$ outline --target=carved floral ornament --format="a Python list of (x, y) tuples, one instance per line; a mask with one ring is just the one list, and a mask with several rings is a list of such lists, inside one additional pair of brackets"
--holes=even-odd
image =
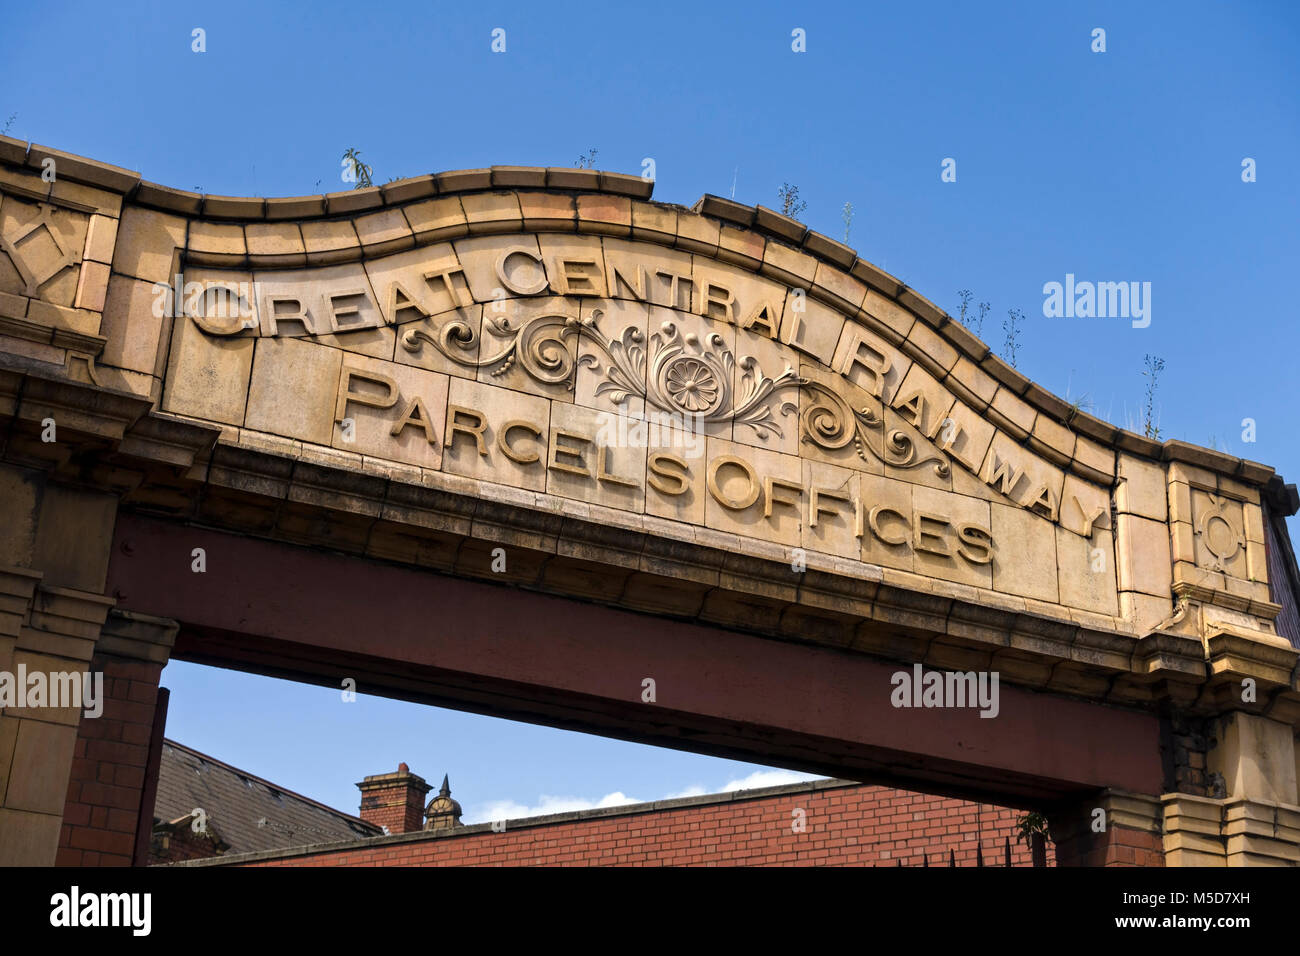
[(802, 440), (831, 451), (853, 444), (859, 457), (906, 470), (932, 463), (936, 474), (945, 478), (951, 469), (947, 457), (936, 451), (923, 456), (910, 436), (900, 429), (887, 429), (883, 416), (868, 408), (855, 409), (834, 391), (785, 367), (775, 378), (766, 375), (752, 356), (739, 360), (740, 380), (735, 385), (736, 357), (717, 333), (683, 335), (675, 323), (667, 320), (648, 338), (634, 325), (612, 339), (597, 326), (603, 312), (595, 309), (586, 320), (560, 314), (542, 314), (516, 326), (508, 317), (484, 316), (494, 336), (508, 340), (498, 353), (485, 357), (475, 356), (480, 337), (468, 323), (458, 319), (446, 322), (432, 334), (422, 329), (408, 329), (398, 337), (403, 349), (415, 355), (427, 342), (449, 359), (467, 368), (486, 368), (496, 377), (517, 366), (538, 382), (573, 387), (578, 366), (598, 368), (603, 364), (595, 354), (575, 359), (565, 341), (580, 334), (605, 356), (604, 379), (595, 390), (619, 407), (632, 397), (643, 398), (648, 406), (697, 426), (730, 422), (751, 428), (761, 438), (784, 434), (772, 410), (778, 401), (780, 414), (799, 413), (798, 394), (810, 397), (798, 418)]

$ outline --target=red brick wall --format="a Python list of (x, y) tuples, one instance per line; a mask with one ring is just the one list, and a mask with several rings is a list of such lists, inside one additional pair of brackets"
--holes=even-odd
[(91, 670), (104, 672), (104, 706), (98, 718), (81, 717), (55, 865), (82, 866), (130, 865), (135, 851), (137, 819), (139, 815), (162, 664), (96, 654), (91, 663)]
[[(1003, 865), (1005, 838), (1012, 838), (1013, 865), (1030, 866), (1030, 851), (1024, 843), (1017, 844), (1014, 824), (1021, 811), (878, 787), (852, 786), (832, 789), (787, 793), (760, 798), (510, 829), (500, 833), (477, 828), (456, 837), (422, 838), (383, 845), (354, 845), (344, 850), (234, 864), (263, 866), (492, 865), (887, 865), (920, 866), (925, 852), (932, 866), (947, 865), (951, 848), (959, 865), (975, 865), (978, 834), (986, 865)], [(795, 808), (805, 811), (806, 833), (792, 832)], [(1053, 848), (1048, 844), (1048, 865), (1054, 862)]]

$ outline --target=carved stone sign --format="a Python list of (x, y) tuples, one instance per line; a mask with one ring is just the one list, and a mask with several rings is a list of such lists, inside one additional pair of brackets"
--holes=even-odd
[(1056, 465), (999, 427), (939, 380), (954, 366), (952, 349), (934, 336), (933, 354), (913, 355), (900, 348), (900, 310), (881, 299), (876, 327), (808, 296), (802, 287), (777, 283), (724, 263), (623, 239), (517, 234), (440, 243), (359, 263), (304, 270), (241, 272), (199, 267), (154, 288), (155, 302), (178, 314), (162, 408), (260, 433), (725, 531), (737, 535), (1113, 616), (1119, 613), (1108, 491), (1085, 466), (1068, 470), (1079, 440), (1062, 429), (1040, 443), (1058, 459)]

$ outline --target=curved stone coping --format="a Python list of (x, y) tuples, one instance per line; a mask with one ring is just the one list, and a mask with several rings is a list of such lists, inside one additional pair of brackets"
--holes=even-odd
[[(139, 173), (39, 145), (0, 136), (0, 161), (39, 170), (47, 157), (55, 159), (60, 176), (117, 192), (130, 202), (190, 218), (185, 243), (185, 263), (224, 268), (279, 269), (357, 261), (460, 237), (521, 231), (609, 235), (651, 242), (714, 258), (799, 288), (875, 331), (929, 369), (960, 398), (1060, 466), (1071, 467), (1054, 437), (1062, 426), (1105, 446), (1154, 460), (1189, 464), (1261, 488), (1275, 476), (1273, 467), (1178, 440), (1157, 441), (1107, 423), (1062, 400), (1007, 364), (949, 314), (896, 278), (858, 256), (855, 250), (775, 211), (707, 194), (690, 207), (649, 202), (654, 182), (636, 176), (585, 169), (504, 166), (428, 174), (370, 188), (305, 197), (267, 198), (200, 195), (143, 181)], [(995, 395), (983, 400), (949, 374), (963, 358), (992, 379), (1013, 398), (1044, 414), (1042, 434), (1035, 420), (1024, 428), (994, 407)], [(358, 240), (341, 248), (327, 241), (314, 249), (302, 223), (349, 220)], [(902, 333), (865, 309), (877, 295), (922, 321)], [(1107, 483), (1114, 482), (1114, 461), (1107, 468), (1087, 463), (1080, 472)], [(955, 352), (952, 368), (935, 368), (934, 350)], [(297, 240), (281, 232), (296, 224)]]

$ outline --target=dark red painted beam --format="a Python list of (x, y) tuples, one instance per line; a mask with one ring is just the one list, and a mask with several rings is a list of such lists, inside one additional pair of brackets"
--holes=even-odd
[[(1162, 790), (1158, 721), (1153, 715), (1001, 686), (999, 717), (982, 719), (974, 709), (896, 709), (889, 703), (896, 666), (844, 651), (777, 641), (712, 627), (123, 513), (119, 518), (108, 586), (125, 609), (177, 619), (182, 625), (176, 656), (311, 680), (354, 675), (362, 689), (771, 764), (797, 765), (892, 785), (925, 782), (931, 790), (1050, 796), (1108, 787), (1155, 794)], [(655, 679), (657, 703), (642, 703), (642, 680)], [(193, 573), (191, 552), (206, 549), (206, 573)]]

